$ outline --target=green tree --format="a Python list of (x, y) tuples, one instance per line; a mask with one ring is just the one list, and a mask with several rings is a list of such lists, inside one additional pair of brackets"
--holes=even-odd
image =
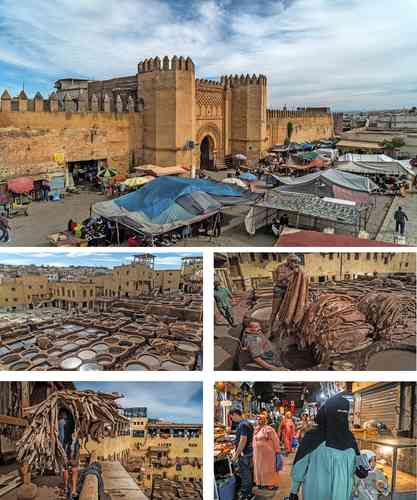
[(287, 136), (284, 142), (287, 146), (291, 141), (291, 137), (293, 132), (294, 127), (292, 122), (288, 122), (287, 125)]
[(405, 141), (400, 137), (393, 137), (389, 140), (385, 140), (380, 144), (384, 149), (393, 151), (394, 150), (399, 149), (403, 146), (405, 145)]

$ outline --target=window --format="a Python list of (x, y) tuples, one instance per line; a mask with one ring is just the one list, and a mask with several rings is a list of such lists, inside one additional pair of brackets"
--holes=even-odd
[(332, 254), (331, 252), (329, 255), (329, 260), (333, 260), (334, 256), (333, 252)]
[(15, 288), (11, 288), (11, 291), (16, 291), (16, 289)]
[(185, 448), (184, 451), (184, 453), (189, 453), (190, 449), (189, 451), (189, 448)]
[(371, 260), (371, 254), (369, 253), (366, 254), (366, 259), (369, 260)]
[(355, 260), (359, 260), (360, 256), (359, 253), (355, 253)]

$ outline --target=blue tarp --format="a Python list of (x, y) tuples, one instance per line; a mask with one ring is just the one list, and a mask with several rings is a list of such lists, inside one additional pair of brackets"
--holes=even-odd
[(160, 234), (185, 225), (192, 224), (221, 210), (224, 206), (253, 201), (260, 195), (235, 185), (202, 179), (189, 179), (177, 177), (163, 176), (155, 179), (136, 191), (110, 201), (95, 204), (93, 210), (95, 215), (102, 216), (108, 219), (117, 220), (121, 223), (150, 234)]

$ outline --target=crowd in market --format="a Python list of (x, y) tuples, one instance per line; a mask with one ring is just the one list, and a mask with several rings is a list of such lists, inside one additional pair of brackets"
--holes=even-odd
[(344, 396), (339, 394), (328, 399), (313, 417), (309, 412), (302, 412), (297, 418), (294, 411), (263, 411), (256, 416), (256, 423), (252, 424), (254, 416), (247, 418), (240, 408), (232, 408), (229, 413), (231, 431), (235, 433), (234, 449), (231, 459), (240, 480), (240, 498), (244, 500), (255, 499), (254, 490), (255, 486), (258, 495), (263, 491), (278, 491), (283, 474), (290, 473), (285, 470), (291, 463), (291, 484), (289, 500), (360, 500), (376, 500), (389, 494), (388, 482), (384, 472), (376, 468), (376, 453), (366, 449), (360, 450), (353, 434), (349, 429), (349, 413), (350, 403)]

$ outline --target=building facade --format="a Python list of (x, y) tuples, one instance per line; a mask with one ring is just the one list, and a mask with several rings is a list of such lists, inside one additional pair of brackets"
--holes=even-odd
[(55, 83), (56, 90), (46, 99), (39, 93), (31, 100), (23, 91), (15, 98), (4, 90), (0, 103), (0, 178), (7, 179), (22, 175), (38, 176), (63, 170), (68, 171), (78, 162), (96, 162), (116, 168), (122, 175), (135, 166), (146, 164), (165, 166), (181, 165), (191, 168), (220, 168), (228, 155), (241, 154), (254, 161), (264, 156), (269, 146), (286, 141), (289, 122), (293, 131), (291, 140), (300, 142), (333, 137), (333, 116), (328, 108), (307, 108), (294, 111), (267, 109), (267, 79), (265, 75), (245, 75), (223, 76), (217, 81), (196, 78), (194, 62), (189, 58), (175, 56), (149, 59), (139, 62), (135, 75), (102, 81), (63, 79)]
[[(310, 277), (311, 282), (319, 282), (347, 280), (355, 279), (361, 276), (381, 276), (394, 273), (416, 273), (416, 259), (414, 253), (388, 253), (362, 252), (360, 253), (308, 253), (300, 255), (303, 261), (303, 269)], [(272, 272), (286, 260), (288, 254), (280, 253), (228, 253), (226, 263), (220, 266), (217, 273), (221, 280), (236, 290), (244, 290), (272, 285)]]
[(130, 460), (140, 465), (142, 472), (138, 478), (144, 488), (151, 488), (154, 479), (169, 479), (181, 481), (194, 481), (201, 480), (203, 471), (202, 462), (203, 452), (202, 437), (202, 424), (180, 424), (149, 419), (146, 413), (141, 412), (136, 416), (128, 416), (134, 414), (125, 408), (124, 412), (131, 421), (131, 435), (132, 443), (130, 455)]

